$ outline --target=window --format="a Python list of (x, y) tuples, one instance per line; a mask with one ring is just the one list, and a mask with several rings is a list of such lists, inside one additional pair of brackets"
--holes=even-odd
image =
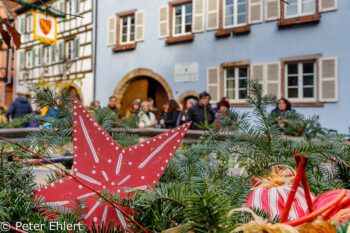
[(246, 25), (247, 21), (247, 5), (246, 0), (223, 0), (225, 1), (224, 12), (223, 17), (224, 15), (224, 28), (233, 27), (237, 27), (241, 26)]
[(133, 15), (130, 16), (122, 17), (120, 19), (121, 32), (120, 35), (121, 36), (120, 41), (121, 43), (119, 44), (124, 44), (133, 43), (135, 40), (135, 16)]
[(75, 1), (73, 0), (67, 0), (66, 5), (67, 18), (69, 19), (73, 18), (75, 13), (76, 13), (75, 5)]
[(26, 18), (26, 31), (27, 33), (31, 33), (33, 30), (33, 16), (30, 14), (31, 15), (27, 15)]
[(285, 8), (285, 18), (290, 18), (302, 16), (315, 14), (316, 12), (316, 0), (287, 0), (288, 4), (286, 3), (284, 4)]
[(72, 40), (70, 40), (66, 42), (66, 56), (67, 60), (73, 60), (74, 58), (74, 41)]
[(72, 60), (77, 59), (79, 58), (80, 46), (80, 41), (79, 37), (77, 37), (73, 40), (70, 40), (66, 42), (66, 57), (68, 60)]
[(173, 11), (173, 31), (174, 36), (178, 36), (190, 34), (192, 33), (192, 4), (184, 4), (186, 5), (174, 6)]
[(316, 101), (316, 66), (314, 61), (306, 61), (308, 62), (290, 63), (285, 65), (286, 73), (285, 78), (286, 76), (286, 97), (292, 100), (305, 100)]
[(231, 68), (228, 68), (224, 69), (224, 81), (225, 79), (224, 85), (225, 95), (233, 102), (242, 102), (247, 98), (248, 94), (248, 67), (235, 67)]
[(27, 51), (26, 54), (26, 68), (28, 69), (32, 68), (32, 62), (33, 58), (32, 55), (32, 51)]
[(39, 46), (35, 46), (33, 49), (33, 67), (41, 66), (42, 64), (42, 48), (40, 44)]
[(44, 61), (45, 65), (50, 65), (51, 63), (51, 46), (46, 46), (44, 49)]

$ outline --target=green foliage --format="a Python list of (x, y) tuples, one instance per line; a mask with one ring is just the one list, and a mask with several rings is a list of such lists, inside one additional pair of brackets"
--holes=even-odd
[[(272, 165), (285, 164), (295, 167), (295, 163), (293, 153), (298, 152), (309, 157), (309, 165), (308, 170), (312, 171), (314, 176), (318, 172), (321, 178), (322, 182), (316, 182), (314, 188), (321, 192), (341, 186), (341, 182), (328, 176), (322, 171), (320, 166), (326, 164), (330, 163), (329, 157), (336, 159), (338, 163), (344, 166), (349, 163), (349, 153), (344, 153), (344, 149), (349, 147), (342, 136), (332, 133), (303, 135), (300, 139), (296, 140), (284, 136), (276, 122), (276, 116), (268, 113), (269, 107), (275, 106), (277, 99), (273, 96), (262, 96), (262, 86), (256, 82), (251, 82), (250, 89), (251, 96), (248, 97), (248, 102), (252, 105), (254, 124), (252, 124), (250, 113), (240, 113), (234, 110), (229, 110), (226, 115), (222, 116), (214, 128), (204, 134), (205, 143), (214, 143), (220, 134), (227, 134), (226, 139), (222, 146), (226, 151), (236, 157), (242, 167), (247, 171), (249, 175), (262, 175), (268, 173)], [(306, 124), (310, 124), (317, 121), (318, 117), (313, 117), (307, 118), (299, 113), (293, 112), (289, 112), (283, 115), (284, 121), (287, 121), (289, 126), (297, 129)]]
[(5, 123), (1, 121), (0, 122), (0, 128), (22, 128), (24, 123), (27, 123), (33, 116), (33, 114), (28, 114), (26, 115), (21, 117), (15, 118)]
[[(235, 110), (230, 110), (203, 135), (200, 143), (184, 146), (176, 152), (156, 187), (152, 186), (146, 191), (124, 188), (129, 194), (127, 198), (121, 199), (119, 194), (106, 190), (102, 194), (101, 203), (113, 202), (123, 208), (133, 208), (132, 217), (149, 232), (158, 232), (181, 225), (187, 225), (197, 232), (229, 232), (238, 226), (251, 220), (251, 216), (245, 213), (237, 212), (230, 216), (227, 214), (233, 209), (241, 207), (245, 204), (252, 187), (252, 176), (268, 174), (273, 165), (289, 165), (295, 168), (294, 153), (299, 152), (309, 157), (307, 175), (311, 191), (315, 194), (338, 188), (349, 188), (350, 173), (347, 167), (350, 162), (350, 147), (341, 135), (320, 129), (316, 117), (306, 117), (299, 113), (293, 112), (280, 115), (282, 121), (287, 122), (290, 129), (303, 129), (304, 133), (299, 139), (286, 137), (276, 121), (276, 117), (267, 111), (278, 102), (275, 96), (262, 96), (262, 86), (255, 82), (251, 82), (248, 101), (252, 106), (252, 113), (240, 113)], [(12, 223), (17, 220), (25, 222), (42, 223), (47, 225), (50, 221), (47, 216), (54, 217), (56, 222), (81, 223), (86, 213), (86, 200), (80, 200), (76, 203), (71, 203), (71, 209), (44, 205), (42, 199), (33, 200), (30, 194), (35, 186), (33, 179), (32, 167), (17, 163), (8, 162), (7, 158), (13, 155), (25, 159), (30, 157), (28, 153), (17, 150), (12, 153), (7, 153), (2, 145), (0, 165), (0, 219)], [(57, 113), (56, 117), (46, 118), (34, 116), (39, 123), (49, 122), (51, 126), (31, 134), (22, 144), (41, 154), (51, 155), (59, 147), (72, 140), (72, 97), (67, 93), (59, 95), (49, 89), (33, 86), (34, 100), (42, 106), (55, 106)], [(139, 139), (128, 130), (133, 123), (122, 121), (113, 113), (104, 109), (90, 109), (90, 111), (100, 125), (123, 147), (134, 145)], [(84, 226), (84, 232), (99, 233), (140, 232), (140, 228), (131, 222), (127, 231), (122, 226), (114, 227), (113, 223), (97, 226), (93, 224), (91, 228)], [(231, 174), (230, 169), (233, 165), (238, 166), (244, 170), (244, 175)], [(264, 218), (269, 218), (269, 213), (254, 208), (255, 213)], [(59, 175), (52, 173), (47, 178), (48, 183), (60, 179)], [(122, 133), (113, 132), (113, 127), (124, 128)], [(270, 222), (278, 222), (278, 216)], [(338, 163), (330, 161), (330, 157)], [(50, 228), (43, 231), (50, 232)]]
[(337, 233), (347, 233), (349, 228), (350, 223), (350, 219), (348, 218), (349, 219), (345, 222), (341, 222), (338, 226), (337, 224), (336, 227)]

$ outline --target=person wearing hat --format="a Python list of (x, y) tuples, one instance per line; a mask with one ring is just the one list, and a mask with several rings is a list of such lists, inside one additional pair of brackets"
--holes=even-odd
[(203, 124), (208, 126), (214, 122), (215, 120), (215, 114), (210, 105), (209, 102), (211, 98), (210, 94), (205, 91), (199, 94), (199, 102), (189, 109), (187, 113), (187, 122), (192, 121), (191, 129), (197, 130), (201, 129), (197, 126)]

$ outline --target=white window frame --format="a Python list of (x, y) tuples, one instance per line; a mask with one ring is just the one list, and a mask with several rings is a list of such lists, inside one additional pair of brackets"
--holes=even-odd
[[(29, 69), (33, 68), (33, 63), (32, 65), (33, 57), (32, 59), (33, 54), (32, 50), (28, 50), (30, 51), (26, 51), (25, 55), (26, 61), (26, 68)], [(30, 53), (30, 57), (29, 55)]]
[[(69, 61), (75, 60), (74, 53), (74, 39), (70, 39), (72, 40), (69, 40), (65, 42), (66, 50), (66, 59)], [(71, 51), (69, 51), (70, 47), (69, 48), (69, 44), (71, 44)], [(70, 59), (69, 54), (71, 54), (71, 58)], [(70, 52), (72, 53), (69, 53)]]
[[(192, 2), (190, 3), (188, 3), (180, 5), (173, 6), (173, 17), (172, 27), (173, 33), (172, 33), (174, 37), (176, 37), (188, 35), (192, 34), (193, 21), (192, 16), (193, 18), (193, 6)], [(175, 34), (176, 22), (176, 8), (181, 6), (182, 7), (181, 22), (181, 33), (177, 34)], [(189, 32), (185, 32), (186, 28), (186, 6), (188, 5), (192, 5), (191, 20), (191, 31)]]
[(44, 57), (43, 61), (45, 65), (51, 65), (51, 59), (52, 55), (51, 50), (52, 48), (50, 44), (49, 46), (45, 46), (44, 49)]
[(229, 99), (231, 103), (245, 103), (247, 99), (239, 99), (239, 89), (240, 91), (239, 84), (239, 68), (246, 68), (247, 70), (247, 96), (249, 93), (248, 94), (249, 88), (249, 81), (250, 73), (249, 65), (245, 66), (226, 67), (224, 69), (224, 96), (228, 96), (227, 93), (228, 88), (227, 87), (227, 69), (234, 69), (235, 75), (235, 87), (238, 87), (234, 89), (235, 93), (235, 99)]
[[(30, 14), (25, 16), (26, 28), (26, 33), (32, 33), (33, 31), (33, 16), (34, 15)], [(29, 19), (31, 20), (28, 20)]]
[(238, 18), (238, 0), (233, 0), (234, 7), (234, 11), (233, 16), (234, 16), (233, 25), (227, 25), (226, 27), (226, 0), (224, 0), (223, 7), (223, 28), (225, 29), (229, 28), (233, 28), (245, 26), (248, 24), (248, 0), (246, 0), (246, 21), (245, 23), (237, 24)]
[[(135, 14), (134, 14), (123, 17), (120, 17), (120, 43), (121, 45), (133, 43), (135, 42), (135, 24)], [(122, 41), (123, 35), (123, 19), (124, 19), (127, 18), (127, 41), (125, 42)], [(134, 17), (134, 40), (132, 40), (130, 39), (131, 35), (131, 18)]]
[(313, 12), (303, 13), (302, 12), (302, 1), (304, 0), (296, 0), (298, 1), (297, 4), (297, 14), (293, 15), (287, 16), (287, 6), (288, 6), (285, 2), (284, 7), (284, 18), (287, 19), (299, 17), (305, 16), (312, 15), (316, 13), (316, 8), (317, 6), (316, 1), (318, 0), (314, 0), (315, 2), (315, 7)]
[[(289, 62), (285, 64), (285, 94), (286, 98), (293, 102), (316, 102), (317, 100), (317, 66), (316, 61), (315, 61), (309, 60), (311, 61), (305, 61)], [(314, 91), (313, 92), (314, 96), (313, 98), (303, 97), (303, 63), (310, 63), (313, 62), (314, 66), (314, 74), (313, 72), (314, 78), (314, 83), (313, 87)], [(288, 65), (290, 65), (291, 64), (297, 64), (298, 66), (298, 98), (292, 98), (288, 96)]]

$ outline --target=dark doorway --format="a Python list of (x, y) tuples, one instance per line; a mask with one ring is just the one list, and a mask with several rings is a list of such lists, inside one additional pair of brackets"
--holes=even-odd
[(72, 93), (73, 97), (76, 98), (81, 101), (81, 99), (79, 93), (75, 87), (71, 86), (70, 86), (65, 90), (68, 92)]
[(136, 99), (140, 99), (141, 102), (147, 100), (147, 98), (151, 98), (154, 100), (154, 104), (157, 109), (157, 113), (156, 117), (158, 118), (162, 109), (163, 105), (168, 102), (168, 96), (163, 86), (159, 82), (154, 79), (145, 76), (141, 76), (131, 80), (129, 85), (123, 95), (121, 102), (121, 112), (122, 116), (125, 116), (127, 109), (131, 108), (132, 102)]

